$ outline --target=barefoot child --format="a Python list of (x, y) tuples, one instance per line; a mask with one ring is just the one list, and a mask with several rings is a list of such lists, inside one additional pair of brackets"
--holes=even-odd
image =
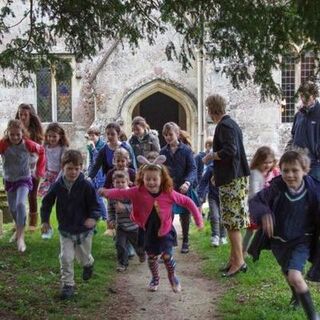
[(92, 240), (95, 225), (100, 216), (100, 209), (95, 190), (91, 183), (85, 179), (83, 173), (81, 173), (83, 161), (81, 153), (76, 150), (67, 150), (62, 157), (62, 166), (63, 174), (52, 186), (42, 201), (41, 211), (42, 229), (43, 233), (47, 232), (50, 227), (49, 221), (52, 208), (56, 202), (56, 211), (60, 236), (60, 258), (61, 280), (62, 287), (60, 297), (62, 299), (70, 299), (74, 294), (74, 272), (73, 265), (75, 255), (83, 267), (83, 280), (88, 280), (92, 277), (94, 259), (91, 254)]
[(168, 273), (168, 279), (174, 292), (180, 292), (181, 288), (180, 283), (175, 273), (175, 261), (172, 254), (172, 249), (173, 245), (176, 241), (176, 233), (173, 226), (172, 213), (172, 205), (176, 203), (190, 210), (199, 229), (203, 227), (202, 215), (191, 199), (173, 190), (173, 183), (166, 168), (161, 163), (165, 162), (165, 157), (159, 156), (154, 163), (150, 163), (143, 157), (139, 156), (138, 159), (145, 164), (140, 167), (137, 182), (137, 186), (129, 189), (110, 189), (112, 190), (101, 189), (99, 192), (109, 199), (115, 199), (122, 200), (126, 199), (131, 200), (133, 207), (131, 219), (145, 230), (145, 247), (148, 257), (148, 263), (152, 276), (151, 280), (148, 287), (150, 291), (156, 291), (159, 285), (158, 256), (161, 255)]
[(23, 252), (27, 249), (24, 240), (24, 232), (26, 221), (26, 202), (29, 190), (32, 190), (32, 177), (29, 162), (30, 157), (32, 153), (36, 153), (39, 157), (36, 165), (36, 169), (34, 174), (36, 179), (44, 176), (45, 166), (45, 161), (44, 148), (40, 145), (28, 139), (23, 138), (24, 129), (20, 120), (10, 120), (4, 135), (4, 138), (0, 140), (0, 152), (3, 161), (4, 177), (4, 183), (7, 194), (8, 202), (10, 210), (16, 225), (16, 231), (11, 239), (17, 241), (18, 251)]
[[(126, 270), (128, 266), (128, 255), (127, 242), (129, 241), (134, 248), (136, 252), (139, 256), (140, 262), (145, 262), (145, 254), (142, 248), (138, 248), (138, 225), (134, 223), (130, 220), (130, 214), (132, 209), (132, 205), (130, 201), (125, 201), (109, 200), (108, 205), (108, 214), (109, 212), (108, 222), (110, 226), (116, 229), (116, 244), (118, 264), (117, 269), (118, 272), (122, 272)], [(129, 176), (127, 172), (123, 171), (115, 171), (113, 174), (113, 184), (114, 188), (123, 189), (129, 189)]]
[(249, 201), (250, 209), (250, 213), (256, 222), (262, 225), (264, 231), (270, 238), (270, 244), (272, 252), (281, 267), (283, 274), (291, 289), (293, 296), (290, 303), (293, 305), (300, 302), (308, 319), (313, 320), (318, 319), (308, 286), (303, 277), (303, 271), (305, 264), (310, 257), (312, 245), (319, 235), (319, 222), (320, 212), (319, 208), (320, 194), (320, 182), (310, 176), (307, 175), (310, 164), (309, 158), (305, 155), (296, 151), (288, 151), (281, 157), (279, 165), (281, 171), (281, 175), (271, 181), (270, 186), (259, 192), (254, 198)]

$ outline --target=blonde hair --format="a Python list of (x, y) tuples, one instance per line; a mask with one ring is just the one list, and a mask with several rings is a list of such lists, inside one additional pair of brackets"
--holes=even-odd
[(24, 135), (24, 127), (21, 121), (17, 119), (13, 119), (15, 120), (11, 120), (8, 122), (6, 130), (4, 132), (4, 139), (8, 141), (9, 141), (9, 131), (12, 129), (16, 129), (21, 130), (23, 137)]
[(217, 94), (215, 94), (207, 97), (205, 104), (207, 106), (209, 115), (210, 114), (217, 115), (224, 115), (226, 112), (226, 100), (221, 96)]
[(149, 126), (144, 118), (140, 116), (137, 116), (133, 118), (132, 123), (132, 128), (137, 125), (138, 125), (145, 129), (144, 130), (148, 131), (150, 130), (150, 126)]
[(117, 158), (124, 158), (128, 160), (129, 163), (130, 161), (130, 157), (128, 152), (125, 148), (119, 147), (121, 148), (118, 148), (114, 151), (113, 160), (114, 163)]
[(180, 136), (181, 129), (180, 128), (175, 122), (169, 122), (165, 123), (162, 130), (162, 134), (164, 135), (168, 133), (168, 131), (172, 130), (173, 131), (179, 136)]

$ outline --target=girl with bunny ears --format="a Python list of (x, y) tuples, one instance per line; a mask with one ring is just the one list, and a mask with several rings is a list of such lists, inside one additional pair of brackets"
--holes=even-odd
[(172, 254), (172, 248), (176, 240), (176, 233), (173, 226), (172, 211), (172, 206), (176, 203), (188, 209), (193, 215), (195, 222), (199, 229), (203, 229), (203, 223), (202, 216), (198, 209), (191, 199), (173, 190), (173, 183), (166, 168), (162, 165), (166, 160), (165, 156), (158, 156), (151, 164), (147, 159), (142, 156), (138, 156), (138, 161), (142, 164), (139, 169), (137, 177), (136, 186), (129, 189), (99, 189), (99, 193), (109, 199), (126, 200), (131, 200), (133, 207), (131, 214), (131, 219), (142, 228), (145, 230), (145, 247), (148, 257), (148, 263), (152, 277), (148, 287), (149, 291), (156, 291), (159, 284), (158, 257), (160, 254), (168, 273), (168, 278), (173, 291), (176, 292), (181, 292), (181, 285), (175, 273), (175, 261)]

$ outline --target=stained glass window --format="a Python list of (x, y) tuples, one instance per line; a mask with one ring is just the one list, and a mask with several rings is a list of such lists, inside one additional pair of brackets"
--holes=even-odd
[(49, 122), (53, 121), (52, 112), (52, 99), (51, 72), (50, 68), (46, 67), (43, 67), (37, 74), (36, 80), (37, 90), (37, 112), (40, 118), (43, 122)]
[(63, 122), (72, 122), (72, 82), (71, 75), (65, 79), (61, 80), (57, 80), (54, 74), (49, 67), (44, 67), (38, 72), (36, 76), (37, 94), (37, 112), (43, 122), (50, 122), (54, 121)]
[(57, 121), (62, 122), (71, 122), (72, 120), (72, 113), (71, 84), (71, 79), (67, 79), (69, 80), (65, 80), (57, 82)]

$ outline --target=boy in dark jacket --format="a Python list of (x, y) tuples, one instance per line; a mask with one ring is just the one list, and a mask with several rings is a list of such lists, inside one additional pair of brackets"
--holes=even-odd
[(319, 222), (320, 212), (319, 208), (320, 198), (320, 182), (310, 176), (307, 175), (310, 165), (310, 161), (308, 157), (296, 151), (288, 151), (281, 158), (279, 164), (282, 176), (277, 177), (272, 180), (269, 187), (265, 188), (249, 201), (250, 213), (256, 222), (261, 224), (264, 231), (270, 238), (270, 244), (272, 252), (280, 266), (293, 294), (290, 304), (296, 307), (300, 302), (308, 319), (313, 320), (319, 319), (314, 306), (307, 284), (304, 279), (303, 275), (303, 271), (306, 261), (310, 259), (311, 249), (318, 238)]
[(63, 174), (52, 186), (42, 201), (41, 212), (42, 228), (42, 232), (47, 232), (50, 227), (49, 221), (52, 208), (56, 201), (56, 211), (60, 236), (60, 253), (61, 281), (62, 285), (60, 299), (70, 299), (74, 294), (74, 273), (73, 264), (75, 256), (83, 266), (83, 280), (88, 280), (92, 277), (94, 259), (91, 254), (93, 231), (97, 221), (100, 216), (100, 209), (95, 190), (91, 183), (85, 179), (82, 170), (83, 161), (81, 153), (75, 150), (67, 150), (62, 157), (62, 166)]

